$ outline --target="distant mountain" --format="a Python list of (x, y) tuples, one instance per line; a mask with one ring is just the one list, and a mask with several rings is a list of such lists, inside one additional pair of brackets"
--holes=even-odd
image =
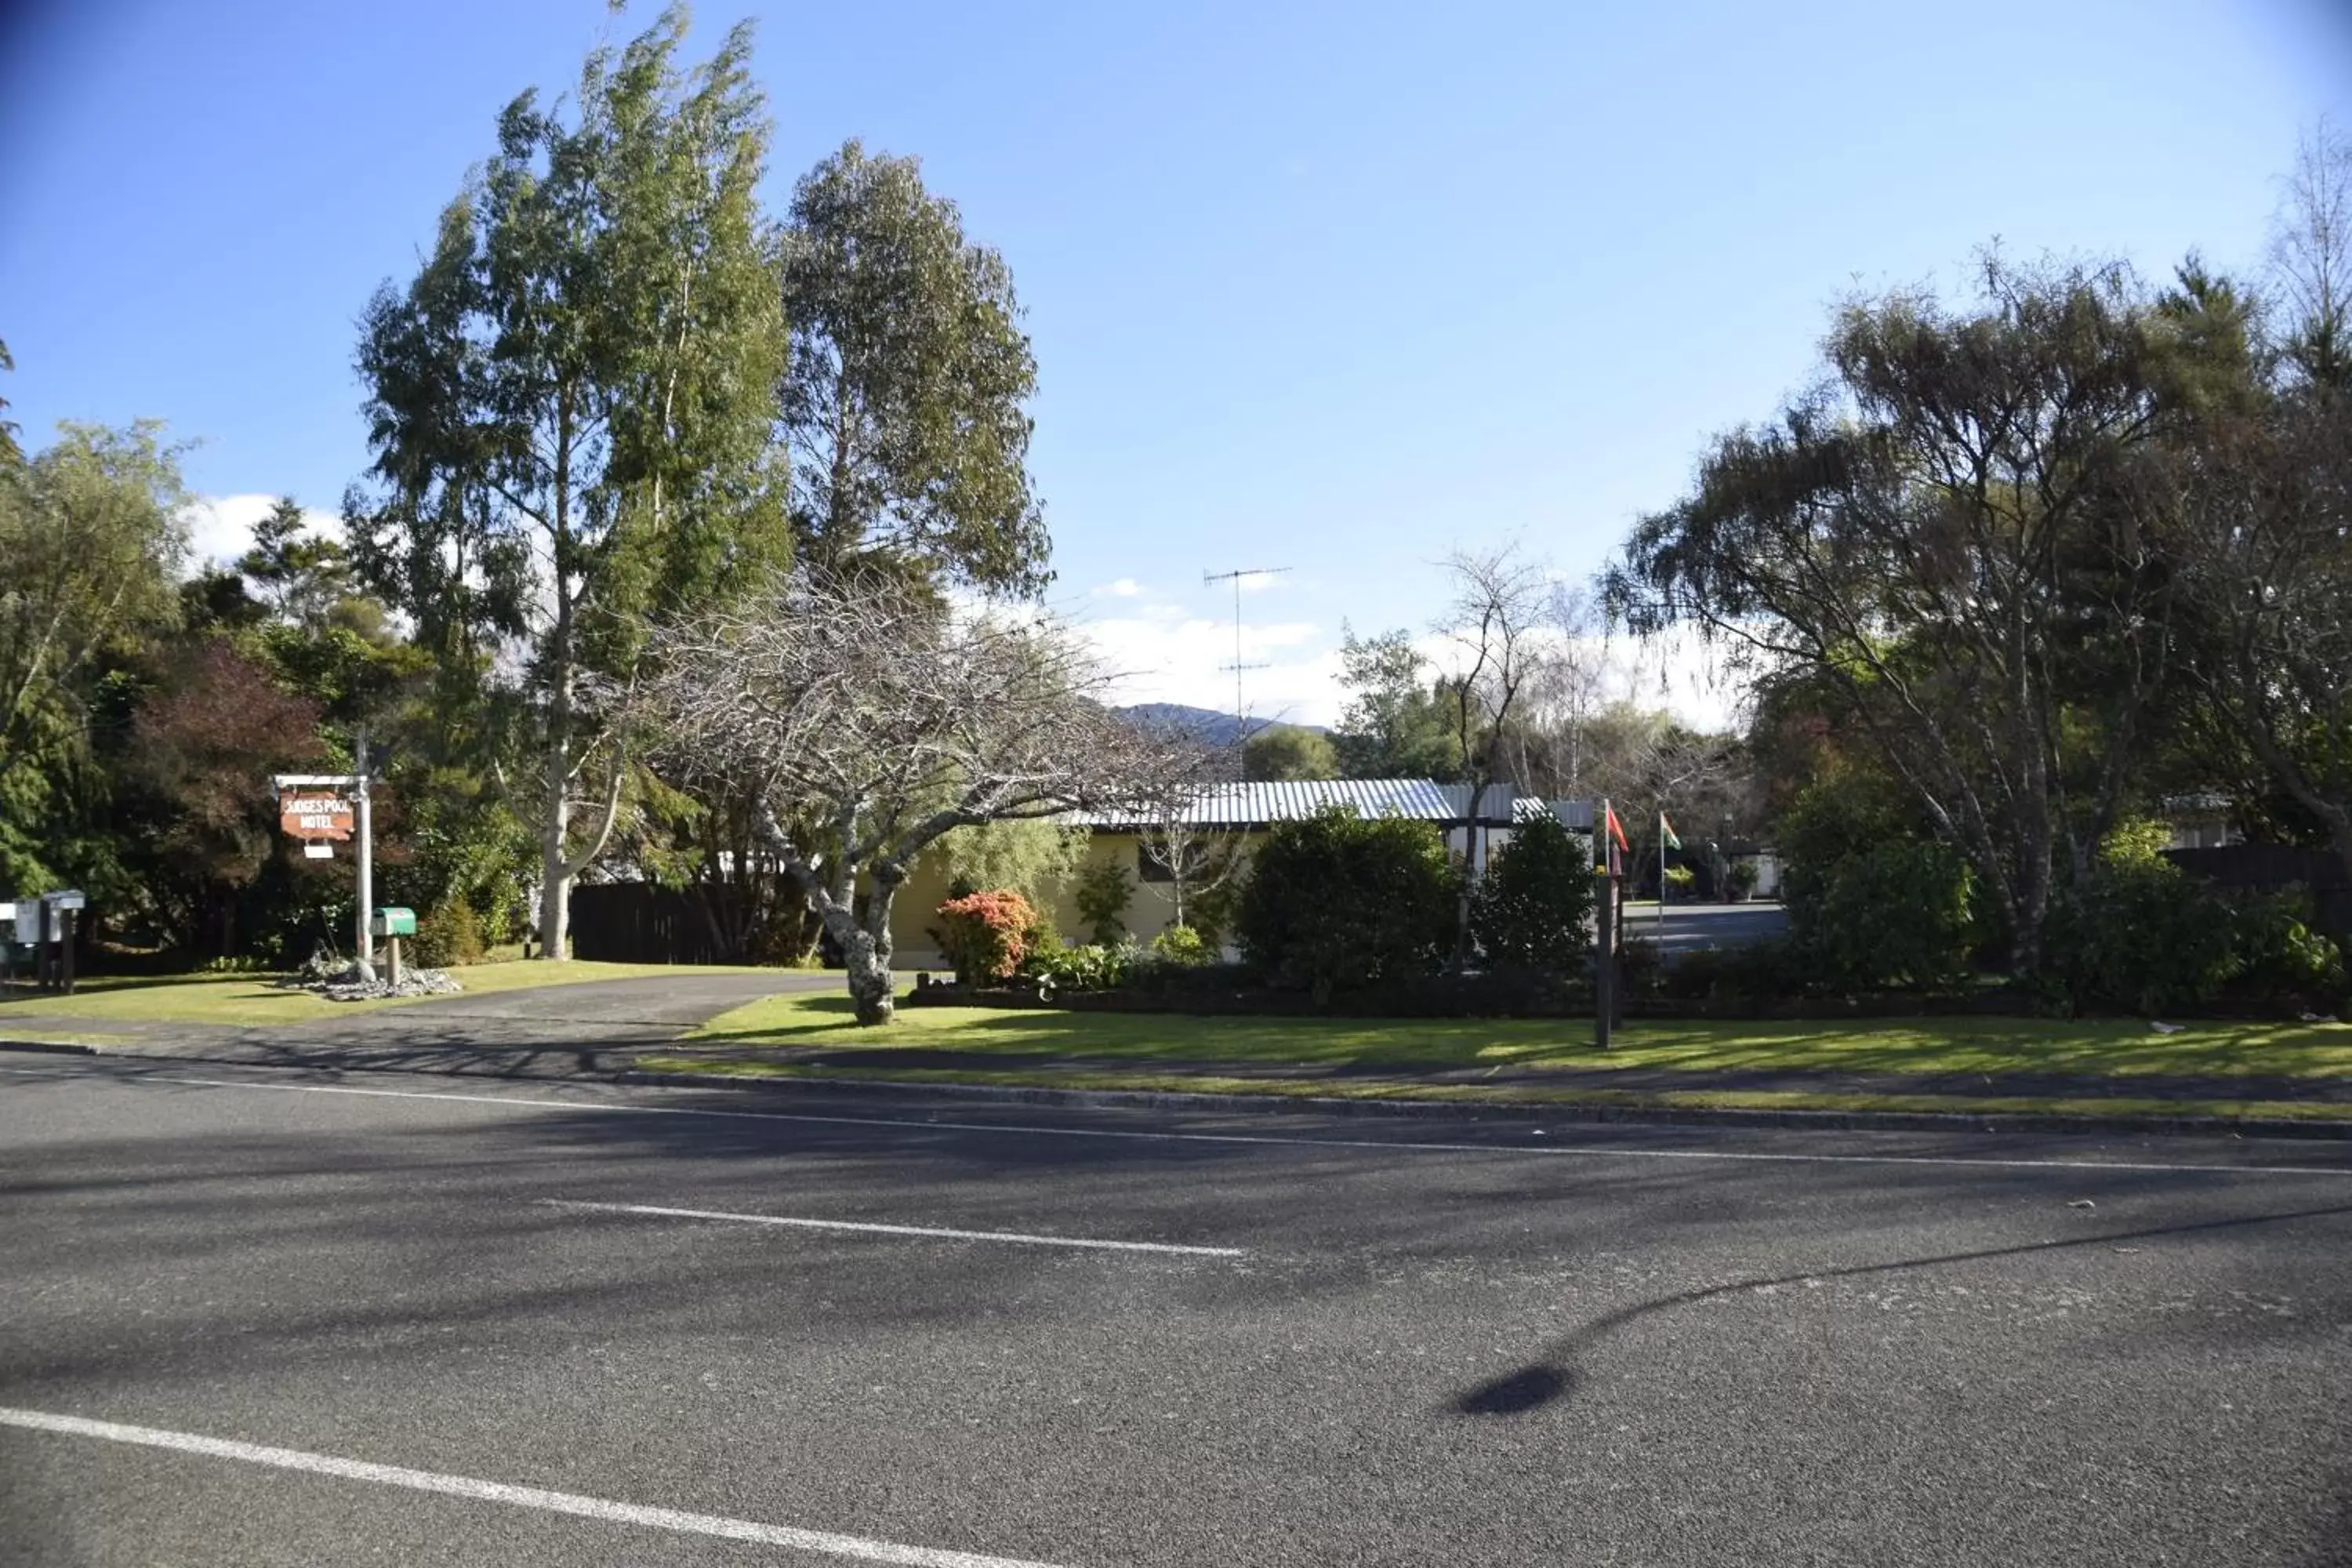
[[(1229, 747), (1238, 740), (1283, 721), (1253, 718), (1245, 720), (1227, 712), (1175, 703), (1155, 702), (1134, 705), (1116, 710), (1119, 714), (1142, 726), (1177, 731), (1212, 747)], [(1295, 726), (1319, 731), (1320, 726)]]

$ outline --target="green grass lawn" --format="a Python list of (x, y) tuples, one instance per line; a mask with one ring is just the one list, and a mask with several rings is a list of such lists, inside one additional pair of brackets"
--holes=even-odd
[(872, 1030), (855, 1026), (845, 996), (802, 994), (767, 997), (721, 1015), (696, 1032), (700, 1044), (926, 1048), (1021, 1057), (1052, 1054), (1134, 1062), (1192, 1061), (1453, 1069), (1662, 1068), (1694, 1070), (1808, 1068), (1899, 1074), (2058, 1073), (2101, 1077), (2153, 1074), (2352, 1077), (2352, 1026), (2335, 1024), (2215, 1023), (2158, 1036), (2145, 1022), (1976, 1017), (1849, 1021), (1631, 1021), (1619, 1030), (1612, 1051), (1595, 1049), (1589, 1019), (1371, 1019), (1248, 1017), (946, 1007), (902, 1008), (894, 1024)]
[[(798, 1076), (840, 1071), (920, 1079), (1126, 1088), (1533, 1100), (1566, 1098), (1661, 1104), (1825, 1109), (2065, 1110), (2203, 1114), (2352, 1115), (2352, 1107), (2227, 1099), (2187, 1103), (2131, 1095), (2131, 1079), (2156, 1074), (2327, 1079), (2352, 1076), (2352, 1025), (2214, 1023), (2159, 1036), (2144, 1022), (1977, 1017), (1853, 1022), (1713, 1021), (1628, 1023), (1606, 1054), (1593, 1047), (1589, 1020), (1383, 1020), (1248, 1017), (963, 1008), (906, 1009), (886, 1028), (857, 1028), (844, 996), (800, 994), (770, 997), (721, 1015), (696, 1033), (693, 1047), (734, 1048), (722, 1055), (667, 1053), (641, 1059), (645, 1068)], [(1580, 1079), (1546, 1086), (1547, 1068), (1711, 1072), (1800, 1069), (1958, 1078), (1933, 1095), (1641, 1086), (1620, 1092)], [(908, 1051), (903, 1066), (887, 1058), (831, 1068), (761, 1054), (760, 1047)], [(2096, 1100), (2063, 1100), (2013, 1082), (2018, 1074), (2053, 1074), (2102, 1080)], [(1435, 1070), (1463, 1075), (1443, 1086), (1412, 1083), (1409, 1075)], [(1329, 1078), (1332, 1068), (1399, 1078)], [(922, 1053), (955, 1051), (952, 1061)], [(1515, 1078), (1484, 1084), (1484, 1074)]]
[[(307, 1023), (432, 998), (386, 998), (339, 1004), (308, 993), (278, 988), (271, 975), (100, 978), (81, 982), (69, 998), (16, 989), (0, 1007), (0, 1034), (57, 1038), (74, 1023), (182, 1023), (248, 1026)], [(689, 973), (736, 973), (729, 969), (693, 970), (686, 966), (571, 961), (558, 963), (520, 962), (465, 966), (453, 971), (467, 994), (478, 994), (549, 985)]]

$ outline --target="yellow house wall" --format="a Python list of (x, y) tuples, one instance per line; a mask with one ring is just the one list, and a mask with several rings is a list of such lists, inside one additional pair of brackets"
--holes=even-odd
[[(936, 924), (936, 909), (947, 898), (948, 875), (936, 856), (918, 862), (894, 899), (891, 925), (896, 968), (943, 970), (947, 967), (928, 928)], [(1120, 921), (1129, 934), (1146, 945), (1173, 922), (1174, 910), (1169, 883), (1142, 883), (1137, 877), (1139, 837), (1131, 833), (1105, 832), (1093, 835), (1086, 853), (1086, 865), (1117, 862), (1128, 871), (1132, 891)], [(1055, 888), (1049, 897), (1055, 927), (1064, 942), (1076, 946), (1092, 940), (1076, 907), (1076, 876), (1072, 876)], [(1254, 848), (1259, 834), (1243, 837), (1242, 851), (1245, 856)]]

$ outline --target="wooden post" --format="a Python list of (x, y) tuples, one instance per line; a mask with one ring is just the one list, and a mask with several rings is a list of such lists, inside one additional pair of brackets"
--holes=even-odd
[(1601, 883), (1598, 910), (1595, 969), (1595, 1044), (1600, 1050), (1611, 1049), (1616, 1002), (1615, 897), (1617, 858), (1608, 826), (1611, 819), (1610, 803), (1604, 798), (1595, 820), (1595, 844), (1601, 854), (1595, 872)]
[(357, 960), (363, 972), (373, 976), (373, 891), (372, 826), (367, 732), (363, 726), (356, 731), (354, 742), (354, 767), (356, 795), (356, 825), (358, 843), (356, 861), (356, 895), (358, 909), (356, 942)]

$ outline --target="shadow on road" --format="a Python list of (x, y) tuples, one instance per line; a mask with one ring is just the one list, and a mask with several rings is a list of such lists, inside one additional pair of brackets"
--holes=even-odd
[(1474, 1416), (1515, 1416), (1540, 1409), (1568, 1395), (1574, 1388), (1577, 1361), (1608, 1336), (1632, 1323), (1673, 1310), (1761, 1289), (1836, 1279), (1876, 1276), (1989, 1259), (2049, 1253), (2141, 1239), (2235, 1229), (2260, 1225), (2352, 1215), (2352, 1204), (2176, 1224), (1871, 1264), (1753, 1278), (1681, 1292), (1612, 1312), (1560, 1340), (1549, 1356), (1465, 1391), (1450, 1403), (1454, 1414)]

